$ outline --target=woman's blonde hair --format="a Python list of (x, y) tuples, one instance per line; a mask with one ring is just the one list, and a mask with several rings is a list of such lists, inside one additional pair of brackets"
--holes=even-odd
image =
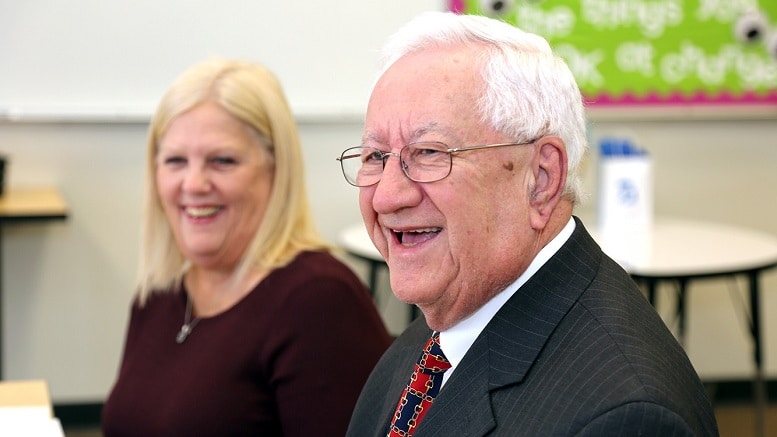
[(147, 145), (145, 217), (139, 267), (139, 298), (142, 304), (152, 292), (170, 290), (179, 284), (188, 266), (188, 262), (178, 247), (163, 209), (156, 187), (156, 157), (160, 140), (176, 117), (205, 102), (215, 102), (256, 132), (257, 145), (267, 151), (275, 168), (270, 197), (263, 220), (246, 250), (233, 276), (236, 284), (251, 268), (273, 269), (287, 264), (301, 251), (329, 248), (316, 232), (308, 202), (300, 141), (295, 121), (280, 84), (272, 73), (262, 66), (247, 61), (214, 59), (192, 66), (177, 78), (161, 100), (149, 128)]

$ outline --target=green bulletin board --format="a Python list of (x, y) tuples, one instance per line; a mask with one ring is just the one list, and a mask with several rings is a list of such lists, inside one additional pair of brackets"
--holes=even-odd
[(628, 106), (687, 106), (732, 107), (744, 105), (777, 108), (777, 0), (516, 0), (512, 1), (452, 0), (449, 5), (453, 12), (495, 16), (522, 29), (544, 36), (567, 62), (574, 74), (589, 106), (618, 108)]

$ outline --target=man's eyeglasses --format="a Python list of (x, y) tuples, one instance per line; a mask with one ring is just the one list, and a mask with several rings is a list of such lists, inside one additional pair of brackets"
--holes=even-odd
[(363, 146), (346, 149), (337, 160), (340, 162), (343, 174), (348, 183), (357, 187), (366, 187), (376, 184), (380, 181), (387, 161), (390, 156), (398, 156), (404, 174), (412, 181), (423, 183), (435, 182), (443, 179), (450, 174), (452, 167), (452, 154), (460, 152), (499, 147), (529, 145), (535, 143), (536, 139), (529, 142), (521, 143), (503, 143), (457, 148), (449, 148), (446, 144), (438, 142), (419, 142), (406, 145), (397, 153), (393, 152), (385, 152), (369, 146)]

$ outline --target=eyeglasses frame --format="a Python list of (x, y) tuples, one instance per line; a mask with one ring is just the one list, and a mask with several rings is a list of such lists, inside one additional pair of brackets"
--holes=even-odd
[(498, 143), (474, 146), (451, 148), (445, 143), (437, 141), (418, 141), (404, 145), (398, 152), (382, 151), (371, 146), (358, 146), (349, 148), (343, 151), (340, 156), (335, 159), (341, 163), (341, 170), (345, 179), (350, 185), (361, 188), (372, 186), (378, 184), (382, 178), (382, 172), (380, 177), (376, 182), (366, 185), (357, 185), (351, 182), (347, 176), (345, 168), (343, 163), (345, 154), (350, 150), (369, 148), (373, 149), (381, 153), (381, 158), (384, 170), (388, 157), (395, 156), (401, 160), (401, 154), (407, 147), (422, 144), (439, 144), (445, 147), (449, 156), (449, 168), (447, 173), (438, 179), (427, 181), (420, 181), (415, 179), (408, 174), (407, 165), (404, 161), (400, 161), (401, 167), (404, 175), (410, 180), (417, 183), (432, 183), (437, 182), (449, 176), (452, 170), (453, 154), (468, 151), (511, 146), (519, 146), (535, 144), (541, 137), (528, 142), (516, 142)]

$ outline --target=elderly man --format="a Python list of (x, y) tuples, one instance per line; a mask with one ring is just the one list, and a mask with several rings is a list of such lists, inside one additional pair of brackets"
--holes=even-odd
[(580, 92), (566, 64), (552, 53), (546, 40), (490, 18), (429, 12), (416, 18), (388, 41), (383, 52), (383, 66), (369, 100), (362, 146), (346, 150), (339, 158), (347, 181), (360, 188), (360, 209), (369, 234), (389, 265), (391, 287), (398, 298), (419, 307), (424, 316), (413, 322), (384, 355), (365, 386), (351, 420), (348, 436), (494, 436), (717, 435), (716, 423), (705, 391), (687, 356), (626, 272), (602, 252), (572, 211), (580, 195), (579, 167), (586, 148), (584, 111)]

